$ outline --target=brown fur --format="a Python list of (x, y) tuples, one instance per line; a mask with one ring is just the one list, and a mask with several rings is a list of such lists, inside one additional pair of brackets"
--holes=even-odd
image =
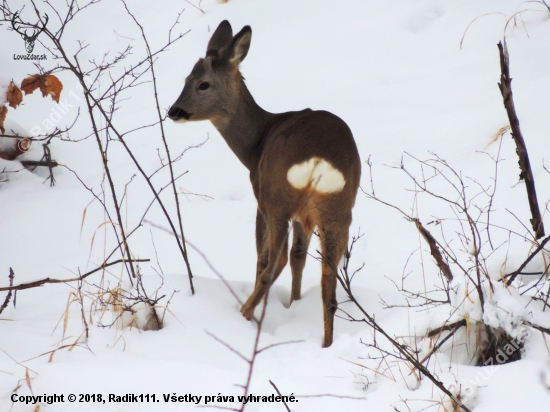
[[(258, 258), (255, 289), (240, 311), (249, 320), (253, 318), (255, 308), (288, 262), (288, 222), (293, 221), (293, 238), (290, 256), (292, 275), (291, 302), (300, 299), (302, 273), (312, 232), (318, 226), (321, 241), (322, 257), (322, 296), (324, 311), (324, 348), (332, 344), (334, 315), (337, 309), (336, 292), (336, 275), (334, 271), (346, 250), (352, 210), (358, 189), (361, 169), (359, 156), (351, 131), (341, 119), (328, 112), (307, 110), (275, 114), (267, 112), (257, 105), (247, 88), (238, 67), (248, 52), (252, 31), (247, 25), (233, 38), (230, 23), (223, 21), (209, 41), (206, 58), (199, 60), (188, 77), (182, 93), (168, 113), (173, 120), (211, 120), (233, 151), (250, 172), (250, 179), (258, 205), (256, 221), (256, 245)], [(316, 182), (310, 182), (306, 188), (299, 190), (291, 186), (287, 180), (287, 172), (294, 165), (307, 161), (313, 157), (322, 158), (342, 173), (346, 182), (342, 191), (324, 194), (314, 190)], [(209, 87), (201, 89), (205, 82)]]

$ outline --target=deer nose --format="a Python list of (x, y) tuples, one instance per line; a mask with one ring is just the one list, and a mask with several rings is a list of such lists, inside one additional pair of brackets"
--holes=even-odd
[(168, 117), (172, 120), (176, 121), (181, 120), (189, 120), (191, 115), (191, 114), (178, 107), (172, 106), (168, 112)]

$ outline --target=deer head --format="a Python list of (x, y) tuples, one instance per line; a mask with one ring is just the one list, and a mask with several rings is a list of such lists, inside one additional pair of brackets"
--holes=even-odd
[(184, 88), (180, 96), (169, 111), (168, 115), (173, 120), (179, 122), (205, 120), (210, 120), (215, 124), (227, 119), (232, 115), (237, 103), (242, 97), (242, 77), (239, 71), (239, 64), (246, 56), (250, 47), (251, 33), (250, 27), (246, 26), (233, 38), (230, 22), (223, 21), (213, 35), (208, 45), (205, 58), (199, 59), (190, 74), (186, 79)]
[(16, 23), (15, 21), (18, 15), (17, 11), (13, 16), (12, 21), (11, 19), (12, 26), (15, 31), (21, 35), (25, 42), (25, 46), (28, 53), (32, 53), (37, 36), (44, 30), (47, 24), (49, 19), (47, 14), (44, 14), (44, 21), (42, 29), (35, 29), (31, 36), (27, 35), (26, 30), (22, 32), (16, 27)]

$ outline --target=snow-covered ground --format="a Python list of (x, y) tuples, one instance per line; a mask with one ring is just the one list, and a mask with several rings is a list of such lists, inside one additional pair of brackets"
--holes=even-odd
[[(463, 176), (471, 195), (479, 192), (477, 184), (492, 191), (496, 157), (500, 143), (491, 140), (508, 122), (497, 83), (500, 77), (497, 43), (507, 36), (515, 102), (532, 165), (542, 212), (550, 199), (549, 147), (550, 67), (550, 12), (542, 3), (500, 0), (462, 2), (426, 0), (356, 1), (234, 0), (197, 2), (135, 0), (127, 4), (144, 27), (153, 51), (163, 46), (178, 12), (185, 8), (173, 33), (190, 32), (159, 56), (155, 64), (161, 109), (167, 109), (178, 96), (193, 65), (203, 55), (212, 32), (224, 18), (230, 21), (235, 32), (249, 24), (253, 30), (251, 50), (240, 68), (256, 101), (269, 112), (280, 112), (307, 108), (329, 110), (344, 119), (352, 129), (363, 161), (370, 157), (372, 169), (363, 163), (362, 189), (371, 193), (371, 175), (376, 196), (426, 223), (454, 216), (448, 205), (424, 194), (418, 194), (399, 164), (421, 177), (419, 165), (411, 156), (425, 160), (438, 155)], [(204, 142), (200, 148), (189, 149), (175, 167), (175, 175), (188, 171), (178, 182), (185, 235), (198, 250), (188, 250), (197, 294), (191, 296), (184, 262), (172, 237), (147, 223), (129, 238), (134, 257), (151, 260), (140, 265), (147, 291), (167, 296), (159, 302), (161, 314), (170, 299), (162, 331), (109, 327), (116, 314), (101, 309), (98, 287), (113, 288), (129, 279), (120, 264), (90, 276), (82, 290), (89, 335), (86, 340), (76, 283), (52, 284), (17, 292), (17, 300), (0, 315), (0, 410), (36, 411), (35, 406), (11, 402), (11, 395), (65, 395), (65, 403), (41, 403), (39, 411), (182, 411), (198, 407), (189, 403), (164, 402), (163, 395), (187, 395), (216, 397), (241, 395), (249, 365), (214, 338), (212, 334), (246, 356), (252, 353), (257, 326), (241, 317), (239, 303), (209, 265), (211, 264), (243, 301), (253, 290), (256, 261), (254, 235), (256, 204), (246, 171), (210, 122), (178, 124), (166, 120), (164, 126), (173, 155)], [(418, 383), (406, 364), (387, 357), (387, 365), (379, 366), (381, 352), (362, 343), (373, 344), (373, 330), (363, 323), (336, 318), (334, 344), (328, 349), (320, 348), (323, 331), (319, 263), (311, 256), (304, 271), (303, 298), (289, 306), (290, 268), (286, 268), (271, 291), (260, 346), (302, 340), (263, 351), (256, 360), (250, 392), (254, 395), (272, 395), (274, 382), (284, 395), (296, 395), (297, 402), (289, 404), (291, 411), (444, 411), (445, 397), (426, 377)], [(46, 278), (66, 279), (98, 267), (115, 246), (115, 236), (103, 208), (82, 183), (101, 195), (103, 169), (96, 143), (92, 137), (76, 142), (53, 140), (50, 145), (53, 158), (77, 173), (81, 183), (69, 169), (56, 167), (54, 188), (45, 182), (46, 172), (21, 170), (20, 163), (0, 160), (0, 170), (20, 172), (0, 174), (0, 287), (7, 286), (10, 266), (18, 284)], [(356, 297), (391, 336), (406, 336), (419, 345), (419, 358), (428, 353), (428, 340), (414, 340), (451, 317), (451, 305), (434, 308), (383, 308), (404, 302), (398, 286), (406, 273), (406, 290), (421, 293), (441, 284), (438, 269), (413, 224), (396, 211), (359, 193), (350, 234), (364, 233), (354, 248), (350, 269), (366, 264), (353, 281)], [(498, 284), (485, 311), (485, 322), (495, 326), (510, 325), (510, 334), (527, 334), (521, 361), (495, 367), (469, 365), (472, 349), (463, 327), (428, 364), (429, 369), (457, 393), (467, 387), (467, 405), (475, 412), (546, 411), (549, 403), (550, 358), (544, 334), (515, 326), (522, 318), (550, 328), (550, 315), (539, 305)], [(491, 234), (494, 246), (507, 242), (487, 259), (487, 269), (494, 279), (517, 268), (529, 254), (532, 246), (514, 233), (529, 237), (530, 215), (524, 184), (519, 183), (514, 141), (506, 133), (501, 146)], [(69, 55), (76, 53), (80, 39), (89, 45), (78, 55), (82, 62), (111, 58), (131, 44), (133, 52), (113, 75), (146, 56), (141, 33), (119, 0), (105, 0), (81, 11), (62, 36)], [(111, 140), (108, 159), (120, 197), (129, 181), (121, 208), (127, 231), (136, 227), (153, 197), (120, 143)], [(128, 91), (113, 120), (123, 132), (156, 121), (152, 85), (147, 83)], [(4, 23), (0, 28), (0, 88), (38, 72), (32, 62), (12, 59), (14, 54), (24, 54), (24, 41)], [(82, 93), (72, 73), (58, 72), (68, 109), (55, 125), (62, 128), (76, 121), (69, 138), (78, 141), (92, 132)], [(9, 108), (5, 128), (25, 135), (52, 115), (56, 103), (35, 91), (16, 110)], [(125, 138), (148, 174), (157, 169), (164, 149), (158, 128), (143, 128)], [(158, 403), (67, 403), (68, 394), (157, 395)], [(442, 234), (436, 225), (427, 226), (435, 236), (449, 240), (457, 254), (464, 256), (453, 221)], [(31, 22), (37, 20), (28, 1), (10, 1), (10, 7)], [(50, 56), (42, 65), (49, 70), (57, 64), (47, 51), (47, 36), (39, 35), (34, 53)], [(259, 402), (247, 404), (246, 411), (284, 411), (281, 403)], [(480, 317), (477, 302), (468, 300), (456, 316)], [(167, 227), (161, 210), (155, 204), (146, 215), (148, 221)], [(452, 303), (464, 300), (464, 276), (454, 270), (457, 292)], [(50, 14), (49, 29), (53, 31), (60, 21), (45, 3), (36, 3), (40, 11)], [(19, 158), (38, 160), (44, 149), (36, 141), (31, 151)], [(525, 270), (540, 271), (546, 264), (539, 255)], [(448, 185), (438, 182), (434, 187), (439, 193), (456, 196)], [(158, 188), (169, 182), (164, 170), (153, 181)], [(172, 195), (167, 189), (162, 196), (175, 217)], [(106, 76), (100, 80), (98, 93), (111, 82)], [(217, 406), (236, 407), (239, 402), (215, 402)], [(376, 335), (377, 344), (390, 351), (382, 336)], [(314, 238), (309, 252), (315, 256), (318, 246)], [(105, 200), (112, 211), (110, 194), (106, 185)], [(350, 302), (340, 307), (357, 314)], [(54, 1), (59, 10), (65, 10), (65, 1)], [(339, 302), (347, 300), (339, 287)]]

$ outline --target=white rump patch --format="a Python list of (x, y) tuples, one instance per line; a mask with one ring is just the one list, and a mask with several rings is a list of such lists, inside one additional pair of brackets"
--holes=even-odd
[(310, 185), (317, 191), (323, 193), (331, 193), (341, 191), (344, 187), (346, 182), (343, 175), (339, 170), (335, 168), (327, 161), (321, 158), (314, 157), (302, 163), (293, 165), (287, 172), (287, 179), (292, 186), (297, 189), (303, 189)]

